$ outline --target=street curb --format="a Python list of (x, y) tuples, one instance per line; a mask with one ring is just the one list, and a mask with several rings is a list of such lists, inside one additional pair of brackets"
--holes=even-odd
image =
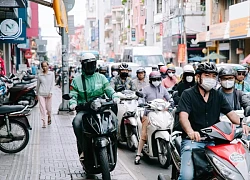
[(136, 178), (136, 177), (127, 167), (123, 161), (119, 158), (118, 159), (119, 163), (121, 164), (130, 175), (134, 180), (138, 180), (138, 178)]

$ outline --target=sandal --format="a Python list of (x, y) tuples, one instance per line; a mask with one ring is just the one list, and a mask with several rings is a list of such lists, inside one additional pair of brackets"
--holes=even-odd
[(44, 120), (43, 119), (43, 124), (42, 128), (46, 128), (46, 125)]
[(51, 118), (52, 117), (48, 116), (48, 125), (52, 124), (51, 123)]
[(135, 161), (133, 162), (137, 165), (140, 164), (141, 155), (136, 155), (135, 157)]

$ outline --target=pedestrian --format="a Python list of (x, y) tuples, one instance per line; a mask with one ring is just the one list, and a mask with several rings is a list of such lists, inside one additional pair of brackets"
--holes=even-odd
[(0, 52), (0, 75), (6, 75), (4, 63), (4, 59), (2, 59), (3, 55), (3, 51), (1, 49)]
[(52, 101), (52, 92), (54, 84), (54, 73), (51, 71), (49, 71), (49, 65), (47, 61), (43, 61), (41, 64), (42, 71), (39, 73), (37, 83), (37, 98), (39, 102), (39, 104), (41, 119), (43, 122), (43, 128), (46, 128), (46, 112), (47, 110), (48, 120), (48, 125), (52, 124), (51, 123), (51, 119)]

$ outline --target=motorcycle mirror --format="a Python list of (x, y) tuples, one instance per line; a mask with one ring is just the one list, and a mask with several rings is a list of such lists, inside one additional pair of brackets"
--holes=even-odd
[(247, 106), (244, 111), (244, 116), (246, 117), (250, 116), (250, 106)]
[(61, 97), (66, 100), (70, 100), (72, 97), (71, 98), (70, 94), (65, 94)]
[(145, 97), (142, 95), (144, 94), (138, 91), (137, 90), (135, 94), (139, 97), (141, 98)]

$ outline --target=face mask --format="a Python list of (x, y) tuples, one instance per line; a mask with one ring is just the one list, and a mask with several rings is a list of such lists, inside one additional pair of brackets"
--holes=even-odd
[(120, 75), (121, 78), (125, 78), (128, 77), (128, 73), (126, 72), (121, 72)]
[(191, 82), (193, 81), (193, 76), (187, 76), (186, 79), (186, 81), (190, 83)]
[(174, 75), (174, 73), (168, 73), (168, 74), (169, 77), (173, 77)]
[(152, 84), (156, 87), (158, 87), (161, 83), (161, 81), (152, 81)]
[(216, 80), (211, 78), (203, 78), (202, 81), (201, 87), (202, 87), (206, 90), (204, 91), (209, 91), (216, 86)]
[(234, 87), (235, 81), (233, 80), (227, 80), (225, 81), (221, 81), (222, 88), (223, 87), (227, 89), (230, 89)]
[(112, 74), (113, 76), (117, 76), (118, 74), (118, 72), (117, 71), (113, 71)]

